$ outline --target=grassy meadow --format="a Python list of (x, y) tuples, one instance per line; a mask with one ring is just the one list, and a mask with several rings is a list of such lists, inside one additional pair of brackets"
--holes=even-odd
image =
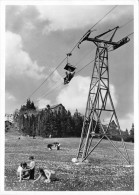
[[(39, 137), (33, 139), (30, 137), (26, 137), (22, 136), (20, 140), (18, 139), (18, 135), (14, 135), (7, 133), (5, 137), (5, 190), (8, 191), (130, 191), (134, 190), (134, 166), (127, 166), (129, 164), (122, 158), (119, 155), (112, 146), (107, 140), (103, 140), (89, 157), (89, 163), (74, 164), (71, 160), (76, 157), (78, 150), (80, 138), (52, 138), (47, 139)], [(26, 161), (28, 164), (29, 160), (28, 159), (31, 154), (35, 157), (36, 164), (35, 179), (38, 175), (38, 168), (41, 167), (45, 168), (47, 167), (50, 169), (55, 170), (56, 174), (56, 178), (50, 183), (45, 184), (40, 181), (34, 183), (34, 185), (32, 181), (25, 181), (19, 182), (16, 175), (16, 171), (21, 161)], [(126, 143), (126, 145), (131, 162), (132, 165), (134, 164), (134, 143)], [(47, 149), (47, 143), (60, 142), (61, 146), (60, 150), (53, 149), (51, 152)], [(116, 143), (120, 149), (121, 147), (121, 143), (117, 142)], [(99, 140), (94, 139), (94, 144)]]

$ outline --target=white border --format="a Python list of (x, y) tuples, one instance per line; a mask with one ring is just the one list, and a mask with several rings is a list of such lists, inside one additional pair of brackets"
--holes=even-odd
[(138, 123), (139, 117), (139, 84), (139, 79), (138, 75), (139, 71), (138, 64), (139, 66), (139, 54), (138, 45), (139, 41), (138, 22), (139, 22), (138, 19), (139, 19), (138, 10), (139, 9), (138, 4), (134, 6), (134, 11), (135, 15), (134, 20), (134, 119), (135, 137), (135, 146), (134, 150), (135, 160), (134, 166), (135, 176), (135, 190), (139, 195), (139, 184), (138, 186), (139, 180), (139, 147), (139, 139), (138, 141), (139, 135), (139, 121)]
[(5, 6), (6, 5), (137, 5), (138, 7), (138, 1), (136, 0), (39, 0), (41, 1), (35, 0), (1, 0), (1, 4)]
[[(106, 193), (111, 195), (112, 194), (120, 194), (124, 195), (133, 194), (139, 194), (139, 187), (138, 183), (139, 177), (139, 150), (138, 152), (139, 146), (139, 134), (138, 129), (139, 131), (138, 118), (138, 112), (139, 104), (138, 106), (139, 95), (138, 88), (139, 90), (138, 81), (138, 34), (138, 1), (136, 0), (116, 0), (118, 1), (112, 0), (107, 1), (102, 0), (102, 1), (98, 0), (96, 1), (92, 0), (76, 1), (71, 0), (51, 1), (53, 0), (45, 1), (27, 1), (29, 0), (24, 1), (20, 0), (16, 1), (12, 1), (10, 0), (8, 1), (0, 0), (0, 131), (1, 129), (0, 136), (1, 137), (0, 144), (0, 154), (4, 155), (4, 148), (5, 140), (4, 129), (5, 107), (5, 65), (4, 67), (5, 61), (5, 10), (5, 6), (8, 5), (62, 5), (100, 5), (98, 4), (105, 5), (134, 5), (134, 114), (135, 136), (135, 190), (131, 192), (121, 191), (123, 192), (117, 192), (119, 191), (113, 192), (98, 192), (94, 191), (88, 192), (74, 192), (70, 191), (65, 193), (68, 194), (82, 194), (87, 193), (104, 194)], [(30, 194), (42, 194), (47, 193), (51, 194), (58, 193), (64, 193), (66, 192), (36, 192), (38, 191), (30, 192), (23, 192), (25, 191), (19, 192), (10, 192), (4, 191), (4, 158), (1, 158), (0, 175), (0, 193), (5, 194), (25, 194), (23, 193)]]
[[(5, 160), (5, 152), (4, 148), (5, 142), (5, 108), (5, 46), (4, 48), (5, 42), (5, 36), (2, 35), (5, 35), (5, 10), (3, 5), (0, 5), (0, 155), (4, 158), (1, 158), (0, 163), (0, 193), (3, 190), (4, 186), (4, 168), (2, 167), (6, 166), (4, 164)], [(3, 183), (3, 187), (2, 185)]]

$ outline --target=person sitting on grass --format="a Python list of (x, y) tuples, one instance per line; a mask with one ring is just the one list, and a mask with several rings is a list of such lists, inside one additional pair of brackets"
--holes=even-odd
[(23, 163), (21, 163), (17, 170), (17, 177), (19, 177), (19, 179), (20, 183), (23, 179), (29, 179), (29, 172), (27, 168), (27, 163), (25, 162)]
[(35, 165), (34, 156), (30, 156), (29, 158), (30, 162), (29, 167), (29, 179), (33, 179), (34, 180), (35, 169)]
[(57, 150), (60, 150), (60, 143), (59, 142), (55, 142), (53, 143)]
[(57, 143), (56, 148), (57, 146), (57, 150), (60, 150), (60, 143)]
[(51, 181), (55, 176), (55, 171), (41, 168), (39, 168), (39, 175), (37, 179), (33, 181), (35, 182), (32, 183), (34, 183), (40, 179), (42, 182), (46, 183), (50, 183)]

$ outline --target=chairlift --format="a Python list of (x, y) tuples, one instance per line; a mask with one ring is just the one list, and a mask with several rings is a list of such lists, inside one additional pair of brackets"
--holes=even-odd
[(74, 72), (76, 68), (76, 67), (72, 65), (69, 63), (68, 62), (64, 68), (66, 70), (70, 72)]
[(64, 85), (69, 83), (70, 81), (74, 76), (76, 67), (72, 65), (68, 62), (68, 57), (72, 55), (73, 54), (69, 53), (67, 55), (67, 63), (65, 67), (64, 68), (66, 71), (67, 69), (66, 73), (66, 77), (64, 79)]

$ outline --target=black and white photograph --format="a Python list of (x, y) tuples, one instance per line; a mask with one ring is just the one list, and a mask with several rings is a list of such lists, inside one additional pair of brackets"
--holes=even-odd
[(138, 88), (138, 1), (63, 1), (2, 1), (0, 3), (1, 14), (0, 21), (1, 40), (0, 47), (0, 80), (1, 132), (1, 155), (3, 164), (1, 173), (2, 183), (1, 189), (4, 194), (39, 191), (44, 192), (52, 192), (59, 191), (101, 193), (106, 192), (126, 194), (139, 194), (137, 183), (139, 175), (138, 166)]

